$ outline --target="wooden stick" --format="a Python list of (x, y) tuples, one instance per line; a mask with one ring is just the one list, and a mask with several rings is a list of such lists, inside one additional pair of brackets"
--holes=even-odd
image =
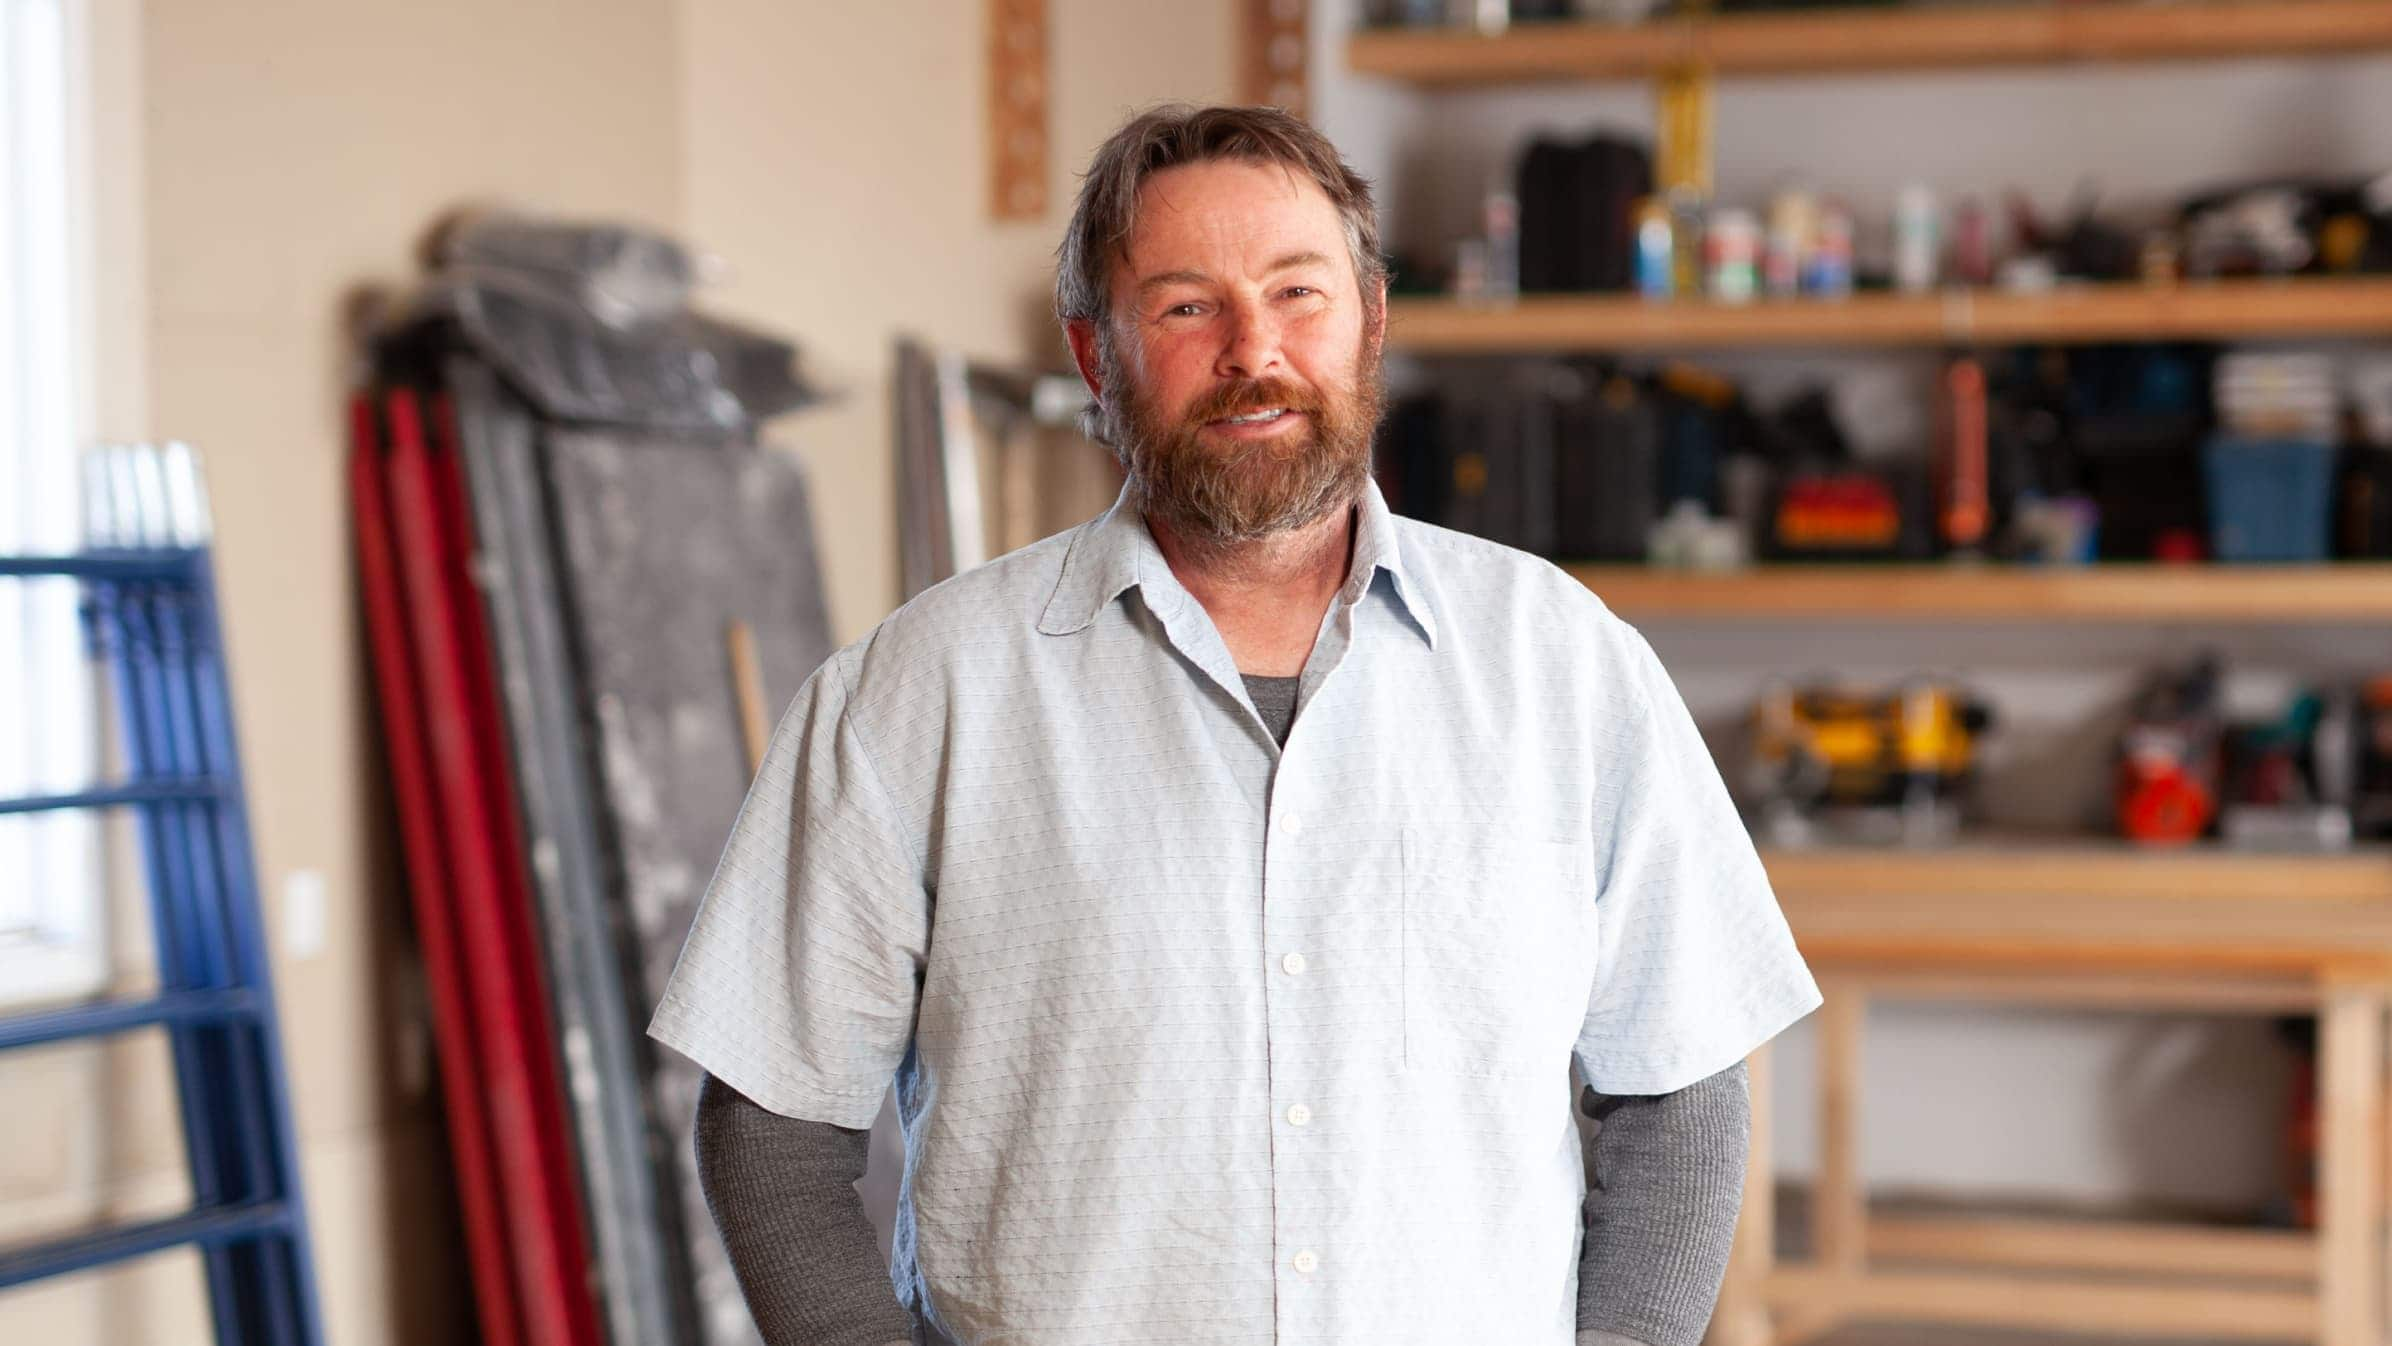
[(760, 666), (751, 628), (748, 623), (734, 619), (728, 625), (727, 645), (748, 773), (751, 780), (760, 769), (767, 748), (769, 733)]

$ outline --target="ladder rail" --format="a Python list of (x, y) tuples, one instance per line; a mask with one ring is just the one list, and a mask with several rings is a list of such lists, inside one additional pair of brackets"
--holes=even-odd
[(297, 1138), (235, 738), (211, 558), (204, 547), (99, 550), (66, 556), (0, 556), (0, 578), (65, 577), (82, 581), (84, 637), (104, 665), (121, 720), (125, 780), (107, 786), (0, 801), (0, 815), (75, 809), (127, 808), (134, 812), (162, 985), (159, 994), (0, 1017), (0, 1050), (161, 1027), (169, 1037), (194, 1204), (181, 1215), (0, 1250), (0, 1287), (118, 1262), (184, 1244), (201, 1251), (218, 1341), (269, 1346), (320, 1346), (324, 1334), (297, 1152)]
[(232, 966), (239, 983), (256, 989), (261, 1008), (255, 1024), (239, 1038), (262, 1058), (263, 1097), (245, 1100), (259, 1110), (281, 1144), (267, 1146), (262, 1128), (244, 1128), (243, 1134), (261, 1149), (259, 1172), (271, 1172), (278, 1199), (284, 1204), (291, 1239), (259, 1250), (285, 1293), (271, 1296), (271, 1304), (295, 1302), (298, 1321), (288, 1327), (288, 1340), (321, 1341), (321, 1305), (311, 1263), (298, 1251), (312, 1246), (298, 1158), (297, 1133), (266, 939), (247, 818), (246, 795), (231, 718), (231, 690), (226, 674), (212, 559), (204, 550), (193, 559), (194, 583), (183, 593), (193, 620), (186, 670), (197, 724), (195, 738), (203, 767), (233, 784), (212, 809), (218, 852), (226, 866), (226, 888), (219, 902), (230, 933)]

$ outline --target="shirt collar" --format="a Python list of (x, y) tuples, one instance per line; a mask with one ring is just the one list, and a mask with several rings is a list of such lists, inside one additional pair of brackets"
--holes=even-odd
[[(1186, 595), (1172, 572), (1125, 487), (1106, 514), (1084, 525), (1070, 544), (1057, 584), (1038, 622), (1039, 631), (1063, 636), (1085, 629), (1101, 611), (1130, 587), (1161, 591), (1147, 593), (1150, 601)], [(1338, 597), (1350, 606), (1359, 602), (1382, 570), (1389, 576), (1391, 589), (1432, 649), (1437, 645), (1437, 628), (1425, 586), (1409, 572), (1392, 515), (1376, 482), (1367, 479), (1358, 507), (1352, 563)]]

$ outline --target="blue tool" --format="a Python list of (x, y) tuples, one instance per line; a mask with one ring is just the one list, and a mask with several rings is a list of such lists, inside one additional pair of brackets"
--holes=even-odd
[(163, 1027), (172, 1048), (194, 1203), (185, 1214), (0, 1250), (0, 1289), (186, 1245), (201, 1251), (219, 1346), (321, 1346), (323, 1336), (283, 1058), (246, 819), (209, 553), (201, 546), (96, 550), (65, 557), (0, 557), (0, 578), (66, 577), (81, 583), (85, 632), (109, 673), (120, 714), (126, 777), (101, 789), (0, 801), (0, 814), (128, 807), (136, 814), (160, 968), (156, 995), (95, 1002), (0, 1019), (0, 1050)]

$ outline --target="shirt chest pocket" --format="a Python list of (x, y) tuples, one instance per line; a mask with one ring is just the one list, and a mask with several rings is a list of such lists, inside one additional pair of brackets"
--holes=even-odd
[(1407, 1070), (1510, 1075), (1565, 1072), (1591, 993), (1595, 927), (1580, 848), (1566, 843), (1459, 835), (1409, 827), (1403, 834), (1403, 949), (1404, 1061)]

